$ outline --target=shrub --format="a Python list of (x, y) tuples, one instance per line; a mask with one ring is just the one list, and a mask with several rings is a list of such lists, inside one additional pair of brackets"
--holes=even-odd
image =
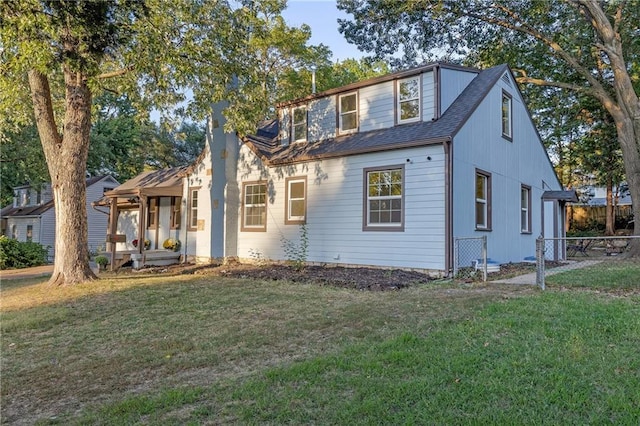
[(96, 264), (103, 268), (109, 263), (109, 259), (105, 256), (104, 255), (100, 255), (94, 258)]
[(175, 251), (179, 251), (181, 244), (180, 240), (172, 238), (169, 238), (165, 240), (163, 244), (163, 248), (166, 249)]
[(34, 242), (21, 242), (4, 236), (0, 236), (0, 269), (17, 268), (23, 268), (42, 265), (47, 263), (48, 252), (46, 247)]

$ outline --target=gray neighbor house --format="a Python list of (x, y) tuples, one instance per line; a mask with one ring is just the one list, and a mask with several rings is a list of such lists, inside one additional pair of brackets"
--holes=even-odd
[[(53, 193), (50, 184), (43, 184), (38, 190), (30, 185), (26, 185), (14, 188), (14, 198), (13, 203), (1, 209), (0, 216), (2, 226), (1, 233), (11, 238), (21, 241), (34, 241), (48, 248), (48, 257), (53, 260), (55, 253), (55, 236), (56, 219), (54, 206)], [(91, 207), (91, 202), (100, 199), (106, 191), (110, 191), (120, 184), (113, 177), (106, 175), (87, 178), (86, 183), (86, 206), (88, 222), (88, 243), (90, 252), (105, 246), (105, 231), (107, 227), (108, 219), (103, 213), (97, 211)]]
[[(225, 258), (287, 260), (286, 241), (299, 242), (303, 231), (309, 237), (307, 260), (314, 263), (419, 269), (444, 276), (452, 271), (455, 238), (486, 236), (489, 256), (498, 263), (517, 262), (534, 255), (537, 236), (564, 237), (564, 203), (574, 199), (576, 193), (563, 190), (508, 65), (481, 70), (444, 63), (434, 63), (341, 87), (276, 105), (278, 118), (262, 124), (254, 135), (242, 138), (223, 130), (222, 104), (216, 106), (210, 118), (205, 149), (197, 161), (182, 173), (182, 197), (159, 193), (139, 204), (138, 217), (147, 217), (136, 234), (154, 240), (159, 228), (171, 229), (171, 237), (180, 239), (183, 259), (208, 263)], [(129, 225), (113, 220), (112, 234)], [(157, 247), (162, 241), (151, 241)]]

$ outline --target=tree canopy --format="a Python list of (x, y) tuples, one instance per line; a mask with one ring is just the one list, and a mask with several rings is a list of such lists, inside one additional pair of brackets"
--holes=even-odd
[(327, 48), (306, 45), (310, 35), (308, 27), (288, 28), (279, 16), (286, 4), (285, 0), (200, 1), (194, 0), (148, 0), (144, 1), (112, 0), (8, 0), (0, 4), (0, 56), (0, 126), (5, 140), (8, 130), (18, 131), (34, 118), (45, 156), (54, 194), (56, 217), (56, 253), (52, 284), (76, 283), (94, 277), (88, 266), (84, 181), (89, 153), (93, 98), (106, 91), (119, 95), (126, 94), (138, 111), (171, 108), (190, 97), (183, 111), (198, 120), (207, 115), (212, 103), (223, 100), (229, 101), (227, 128), (244, 133), (254, 130), (258, 118), (264, 117), (268, 102), (264, 97), (268, 84), (277, 83), (282, 67), (297, 67), (316, 61), (328, 52)]
[[(640, 6), (637, 1), (597, 2), (591, 0), (539, 1), (515, 0), (508, 2), (497, 2), (490, 0), (444, 0), (403, 2), (384, 0), (338, 0), (339, 8), (353, 15), (353, 20), (340, 20), (340, 28), (347, 39), (379, 58), (388, 58), (398, 63), (411, 64), (421, 60), (443, 57), (481, 66), (502, 62), (508, 63), (516, 75), (518, 82), (568, 91), (591, 97), (609, 114), (617, 130), (617, 137), (624, 161), (625, 172), (634, 204), (634, 216), (640, 217), (640, 105), (638, 97), (640, 82), (640, 40), (639, 36)], [(635, 233), (640, 235), (640, 221), (635, 221)]]

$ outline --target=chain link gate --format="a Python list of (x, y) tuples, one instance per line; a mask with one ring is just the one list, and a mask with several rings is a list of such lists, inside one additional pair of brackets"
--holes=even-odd
[(456, 279), (474, 279), (478, 274), (482, 274), (482, 280), (487, 282), (487, 236), (480, 237), (458, 237), (454, 238), (454, 254), (453, 277)]

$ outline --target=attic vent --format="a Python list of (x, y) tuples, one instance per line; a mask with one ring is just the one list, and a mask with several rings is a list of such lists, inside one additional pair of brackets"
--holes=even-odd
[(512, 86), (511, 80), (510, 79), (507, 73), (505, 73), (501, 78), (502, 80), (510, 86)]

